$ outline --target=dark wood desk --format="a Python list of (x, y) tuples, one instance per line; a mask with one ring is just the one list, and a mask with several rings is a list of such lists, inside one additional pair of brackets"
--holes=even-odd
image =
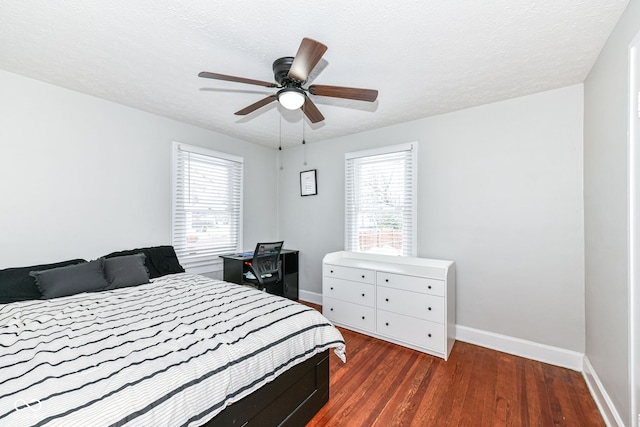
[[(285, 297), (294, 300), (299, 299), (298, 282), (298, 257), (299, 251), (293, 250), (283, 249), (280, 255), (280, 259), (282, 263), (283, 276), (283, 280), (267, 285), (267, 292)], [(234, 283), (242, 284), (255, 285), (244, 280), (245, 262), (253, 260), (253, 252), (250, 255), (246, 254), (233, 254), (220, 256), (223, 260), (223, 280)]]

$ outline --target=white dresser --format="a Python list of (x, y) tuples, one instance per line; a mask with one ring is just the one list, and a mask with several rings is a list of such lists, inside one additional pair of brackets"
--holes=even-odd
[(341, 251), (327, 254), (323, 260), (323, 314), (335, 324), (358, 332), (447, 359), (455, 341), (455, 273), (454, 262), (449, 261), (358, 253)]

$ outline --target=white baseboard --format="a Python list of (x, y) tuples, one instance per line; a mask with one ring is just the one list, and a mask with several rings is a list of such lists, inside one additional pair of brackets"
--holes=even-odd
[(600, 411), (607, 426), (610, 427), (624, 427), (624, 423), (603, 386), (588, 358), (585, 355), (584, 362), (583, 375), (594, 400)]
[(320, 305), (322, 304), (322, 294), (320, 293), (312, 292), (303, 290), (299, 290), (299, 300), (300, 300)]
[(503, 352), (558, 366), (567, 368), (581, 372), (583, 371), (583, 360), (584, 354), (577, 352), (551, 346), (508, 336), (476, 329), (464, 326), (456, 325), (456, 339), (462, 341)]

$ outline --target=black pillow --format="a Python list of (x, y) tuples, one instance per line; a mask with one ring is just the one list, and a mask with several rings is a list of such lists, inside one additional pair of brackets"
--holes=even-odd
[(103, 258), (89, 262), (41, 271), (34, 271), (30, 273), (35, 279), (37, 285), (44, 299), (49, 299), (64, 296), (72, 295), (84, 292), (89, 292), (107, 289), (109, 284), (105, 278), (102, 265), (104, 261)]
[(145, 264), (148, 270), (149, 276), (151, 279), (169, 274), (177, 273), (181, 273), (185, 271), (179, 262), (173, 246), (154, 246), (156, 247), (151, 247), (115, 252), (104, 256), (104, 258), (111, 258), (120, 256), (131, 255), (139, 253), (144, 253), (146, 257)]
[(0, 270), (0, 303), (7, 303), (21, 301), (41, 299), (42, 295), (37, 286), (34, 278), (28, 274), (32, 271), (41, 271), (49, 269), (82, 263), (86, 263), (85, 259), (75, 259), (56, 263), (38, 265), (26, 267), (11, 268)]
[(104, 259), (103, 267), (106, 278), (109, 283), (108, 289), (113, 289), (132, 286), (149, 283), (149, 275), (147, 267), (145, 265), (145, 260), (146, 256), (142, 253), (137, 254)]

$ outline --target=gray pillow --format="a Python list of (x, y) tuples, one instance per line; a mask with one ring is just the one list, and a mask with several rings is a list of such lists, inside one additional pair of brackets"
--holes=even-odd
[(113, 289), (132, 286), (149, 283), (149, 273), (145, 263), (145, 253), (138, 253), (138, 254), (109, 258), (105, 258), (103, 266), (106, 278), (109, 283), (107, 289)]
[(159, 246), (140, 248), (115, 252), (105, 255), (104, 258), (109, 258), (144, 253), (146, 257), (145, 264), (149, 272), (150, 279), (160, 277), (168, 274), (181, 273), (186, 272), (180, 264), (173, 246), (164, 246)]
[(102, 266), (103, 260), (99, 259), (90, 262), (50, 269), (42, 271), (33, 271), (29, 273), (34, 278), (39, 289), (44, 299), (49, 299), (64, 296), (73, 295), (78, 293), (102, 290), (106, 289), (109, 284), (105, 278)]

